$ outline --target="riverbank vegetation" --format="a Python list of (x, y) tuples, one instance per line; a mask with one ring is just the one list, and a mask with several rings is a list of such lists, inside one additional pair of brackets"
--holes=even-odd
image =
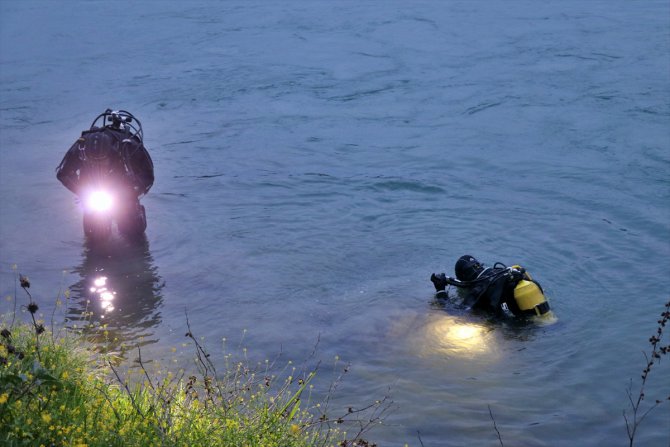
[(14, 296), (14, 310), (2, 322), (0, 342), (0, 444), (10, 446), (245, 446), (280, 447), (297, 446), (374, 446), (362, 437), (373, 425), (380, 423), (391, 403), (385, 398), (360, 409), (348, 408), (338, 412), (331, 408), (330, 398), (347, 367), (342, 366), (342, 373), (329, 387), (326, 398), (317, 403), (312, 400), (314, 378), (318, 372), (318, 366), (300, 372), (289, 362), (278, 369), (273, 361), (251, 366), (246, 360), (226, 363), (225, 371), (218, 372), (209, 354), (188, 327), (187, 337), (195, 351), (193, 372), (167, 372), (160, 378), (149, 373), (139, 353), (139, 367), (124, 376), (109, 358), (95, 351), (81, 334), (46, 327), (39, 315), (39, 307), (29, 292), (30, 282), (22, 276), (19, 283), (27, 296), (26, 303), (17, 310)]
[(656, 396), (645, 401), (646, 395), (645, 389), (653, 367), (658, 368), (662, 357), (670, 353), (670, 343), (663, 345), (662, 342), (663, 333), (666, 325), (670, 320), (670, 300), (664, 305), (664, 309), (657, 321), (658, 326), (655, 331), (648, 340), (650, 347), (649, 352), (642, 351), (646, 362), (641, 374), (641, 378), (637, 394), (633, 393), (633, 383), (632, 378), (626, 391), (628, 397), (630, 414), (624, 409), (623, 414), (626, 425), (627, 434), (629, 439), (629, 447), (633, 447), (635, 443), (635, 437), (640, 425), (645, 419), (655, 408), (664, 403), (670, 402), (670, 394), (667, 396)]
[[(29, 292), (30, 282), (21, 275), (19, 283), (27, 298), (20, 305), (17, 297), (8, 297), (11, 309), (0, 321), (0, 445), (83, 447), (106, 446), (148, 446), (175, 447), (201, 445), (209, 446), (302, 447), (306, 446), (371, 447), (376, 445), (363, 438), (372, 427), (382, 422), (393, 403), (386, 397), (361, 408), (332, 409), (331, 398), (349, 367), (341, 364), (339, 372), (319, 399), (313, 399), (315, 378), (319, 372), (319, 363), (310, 368), (297, 368), (289, 361), (278, 367), (278, 360), (252, 364), (245, 358), (235, 361), (231, 355), (225, 355), (223, 371), (218, 371), (208, 352), (192, 331), (187, 318), (185, 335), (195, 353), (191, 370), (148, 372), (138, 346), (138, 366), (121, 371), (113, 356), (101, 352), (82, 333), (53, 324), (46, 326), (37, 304)], [(663, 332), (670, 319), (670, 302), (666, 302), (654, 333), (649, 339), (650, 349), (644, 353), (645, 363), (636, 392), (631, 379), (627, 392), (630, 407), (623, 412), (630, 447), (634, 446), (641, 424), (654, 409), (670, 400), (670, 396), (647, 396), (645, 389), (651, 374), (670, 351), (670, 346), (663, 339)], [(504, 442), (489, 406), (489, 412), (501, 446)]]

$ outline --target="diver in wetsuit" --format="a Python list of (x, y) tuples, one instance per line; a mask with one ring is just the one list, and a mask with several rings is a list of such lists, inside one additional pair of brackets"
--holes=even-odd
[(532, 279), (523, 267), (517, 265), (510, 267), (498, 262), (493, 267), (487, 268), (471, 255), (464, 255), (455, 263), (455, 272), (456, 278), (447, 277), (444, 273), (437, 274), (433, 273), (430, 278), (439, 296), (446, 293), (446, 286), (451, 285), (464, 290), (465, 296), (463, 304), (468, 307), (492, 312), (499, 315), (526, 316), (543, 315), (550, 311), (549, 304), (544, 296), (542, 288), (538, 282)]
[(143, 133), (141, 123), (129, 112), (122, 110), (115, 111), (108, 109), (95, 118), (89, 129), (84, 131), (66, 153), (56, 170), (57, 179), (67, 188), (78, 196), (81, 202), (85, 204), (83, 224), (86, 235), (95, 239), (104, 239), (110, 234), (112, 221), (116, 221), (120, 232), (128, 236), (136, 236), (142, 234), (147, 227), (145, 207), (140, 204), (139, 198), (148, 192), (154, 181), (154, 169), (152, 160), (143, 142)]
[[(153, 163), (144, 145), (141, 124), (133, 115), (125, 111), (114, 111), (108, 109), (98, 116), (89, 130), (85, 130), (70, 148), (57, 168), (57, 178), (67, 188), (79, 196), (83, 188), (103, 177), (109, 179), (126, 188), (134, 199), (148, 192), (154, 181)], [(98, 120), (102, 120), (103, 125), (99, 127), (95, 126)]]

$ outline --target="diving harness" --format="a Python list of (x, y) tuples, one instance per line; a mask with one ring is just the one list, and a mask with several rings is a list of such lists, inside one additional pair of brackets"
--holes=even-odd
[(485, 268), (479, 273), (475, 279), (469, 281), (465, 280), (461, 280), (449, 277), (444, 277), (446, 284), (452, 285), (458, 287), (471, 287), (484, 281), (488, 281), (492, 282), (505, 277), (513, 281), (518, 281), (514, 288), (513, 295), (516, 303), (522, 314), (526, 316), (541, 316), (547, 314), (550, 310), (550, 306), (544, 295), (543, 290), (539, 283), (532, 279), (531, 275), (524, 268), (519, 265), (515, 265), (508, 267), (497, 261), (492, 268)]

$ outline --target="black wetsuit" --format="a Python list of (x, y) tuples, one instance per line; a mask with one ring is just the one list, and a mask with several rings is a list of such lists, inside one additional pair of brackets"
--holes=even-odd
[(126, 187), (128, 193), (137, 197), (148, 192), (154, 181), (153, 163), (148, 153), (140, 140), (126, 129), (107, 126), (100, 128), (94, 128), (83, 132), (80, 138), (70, 147), (57, 169), (57, 178), (64, 186), (74, 193), (79, 195), (83, 186), (95, 179), (105, 178)]
[(445, 289), (447, 285), (454, 285), (463, 291), (463, 304), (469, 308), (492, 312), (501, 315), (510, 315), (519, 316), (525, 314), (518, 306), (514, 296), (514, 288), (523, 277), (523, 273), (500, 267), (484, 269), (478, 278), (472, 281), (460, 281), (454, 278), (446, 277), (443, 273), (438, 275), (432, 274), (431, 279), (439, 294), (446, 293)]

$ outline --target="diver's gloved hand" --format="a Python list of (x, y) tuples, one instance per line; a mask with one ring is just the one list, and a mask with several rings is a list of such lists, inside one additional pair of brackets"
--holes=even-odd
[(444, 291), (446, 287), (447, 283), (445, 274), (443, 273), (437, 274), (433, 273), (430, 278), (431, 282), (434, 284), (436, 291)]

